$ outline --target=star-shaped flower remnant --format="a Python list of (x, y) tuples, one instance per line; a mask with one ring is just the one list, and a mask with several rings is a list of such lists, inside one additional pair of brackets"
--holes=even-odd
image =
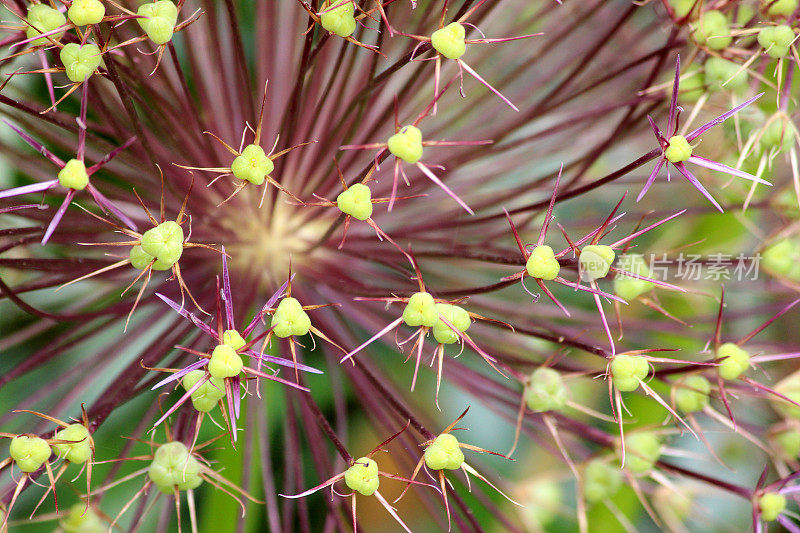
[(79, 127), (78, 147), (76, 157), (65, 162), (26, 133), (7, 121), (3, 121), (18, 134), (31, 146), (60, 168), (56, 179), (0, 191), (0, 199), (33, 193), (45, 192), (59, 185), (67, 189), (64, 200), (54, 216), (44, 234), (41, 243), (46, 244), (58, 225), (76, 194), (80, 191), (85, 190), (92, 196), (96, 204), (105, 212), (110, 212), (120, 220), (129, 228), (135, 231), (137, 227), (132, 220), (90, 183), (90, 177), (136, 140), (136, 136), (131, 138), (93, 165), (87, 168), (84, 162), (88, 85), (84, 85), (81, 106), (81, 114), (78, 121)]
[[(409, 484), (424, 485), (436, 489), (435, 486), (380, 471), (377, 463), (372, 457), (384, 447), (401, 434), (408, 426), (408, 425), (377, 446), (365, 456), (357, 459), (347, 457), (349, 465), (348, 469), (330, 478), (321, 484), (296, 495), (279, 495), (285, 498), (299, 498), (307, 496), (330, 486), (332, 492), (344, 497), (352, 496), (352, 509), (353, 531), (358, 531), (356, 519), (356, 504), (357, 492), (363, 496), (374, 496), (404, 530), (410, 533), (411, 531), (398, 515), (396, 511), (378, 491), (380, 484), (379, 476), (403, 481)], [(334, 485), (343, 479), (346, 487), (351, 490), (351, 494), (340, 494), (333, 489)]]
[[(191, 398), (193, 405), (200, 413), (197, 422), (195, 438), (200, 427), (203, 415), (211, 411), (218, 403), (227, 410), (224, 415), (231, 430), (231, 437), (235, 441), (237, 437), (236, 421), (239, 417), (242, 387), (247, 392), (247, 379), (266, 378), (305, 391), (307, 388), (277, 376), (277, 371), (268, 374), (261, 369), (263, 363), (270, 363), (295, 368), (295, 363), (291, 360), (265, 354), (251, 348), (274, 330), (274, 325), (249, 341), (246, 340), (256, 328), (267, 310), (273, 307), (289, 285), (288, 280), (276, 291), (241, 333), (235, 328), (233, 302), (226, 254), (223, 246), (223, 271), (222, 290), (217, 290), (217, 325), (216, 329), (199, 320), (195, 314), (189, 312), (177, 303), (160, 293), (155, 294), (178, 313), (190, 321), (204, 333), (212, 338), (216, 344), (210, 354), (182, 347), (184, 351), (197, 355), (200, 359), (180, 369), (155, 369), (173, 373), (157, 383), (151, 388), (156, 389), (180, 379), (187, 392), (153, 425), (154, 429), (179, 407)], [(296, 369), (321, 374), (317, 369), (297, 363)], [(247, 357), (256, 364), (251, 367), (244, 365), (242, 357)], [(224, 306), (224, 322), (221, 310)], [(223, 404), (222, 398), (228, 398)]]
[[(467, 45), (476, 44), (492, 44), (528, 38), (541, 35), (543, 33), (536, 33), (504, 38), (487, 38), (475, 25), (465, 22), (469, 17), (487, 1), (483, 0), (472, 7), (457, 20), (445, 25), (445, 20), (447, 9), (447, 3), (445, 3), (440, 19), (438, 27), (430, 36), (417, 35), (398, 32), (419, 42), (412, 54), (412, 58), (419, 47), (426, 43), (430, 43), (431, 47), (436, 54), (433, 58), (423, 59), (421, 61), (435, 60), (434, 89), (435, 96), (439, 91), (440, 76), (443, 58), (455, 61), (459, 68), (459, 77), (461, 81), (461, 94), (464, 95), (463, 86), (463, 71), (466, 71), (513, 109), (518, 112), (519, 110), (513, 103), (483, 78), (462, 59), (467, 50)], [(466, 26), (472, 26), (481, 34), (481, 38), (466, 39)], [(436, 106), (432, 114), (436, 114)]]
[(680, 65), (680, 57), (677, 61), (666, 136), (656, 125), (652, 118), (647, 116), (662, 151), (662, 154), (639, 195), (637, 201), (641, 199), (654, 182), (660, 170), (666, 165), (671, 164), (722, 213), (723, 209), (685, 165), (687, 161), (703, 167), (771, 186), (769, 182), (745, 172), (697, 155), (693, 155), (693, 146), (689, 144), (711, 128), (723, 122), (761, 97), (764, 93), (759, 94), (708, 122), (684, 136), (677, 134), (679, 118), (681, 108), (677, 106), (677, 98), (679, 87)]
[(379, 149), (374, 158), (373, 168), (378, 171), (380, 162), (390, 155), (395, 156), (393, 183), (392, 190), (388, 204), (388, 210), (391, 211), (397, 196), (397, 187), (400, 174), (406, 184), (411, 185), (402, 166), (402, 162), (414, 165), (464, 209), (470, 214), (474, 214), (473, 210), (431, 170), (432, 165), (443, 170), (442, 166), (429, 164), (422, 161), (424, 147), (435, 146), (473, 146), (491, 144), (493, 140), (463, 141), (453, 141), (441, 140), (437, 141), (423, 140), (422, 132), (418, 127), (419, 123), (428, 115), (438, 100), (450, 86), (449, 82), (444, 88), (417, 117), (412, 123), (401, 127), (398, 120), (397, 102), (395, 102), (395, 117), (394, 134), (390, 136), (386, 142), (357, 145), (343, 145), (339, 150)]

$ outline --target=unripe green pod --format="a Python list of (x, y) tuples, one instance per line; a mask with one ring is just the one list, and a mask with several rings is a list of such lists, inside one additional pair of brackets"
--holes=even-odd
[(733, 343), (728, 342), (720, 346), (717, 352), (717, 357), (721, 358), (724, 357), (727, 359), (721, 360), (717, 369), (719, 374), (723, 379), (730, 380), (736, 379), (750, 367), (750, 357), (749, 353)]
[[(320, 22), (324, 29), (341, 37), (348, 37), (353, 34), (357, 26), (354, 14), (354, 6), (352, 1), (348, 1), (335, 8), (323, 11), (320, 15)], [(328, 6), (339, 4), (343, 0), (330, 0), (327, 4)]]
[(83, 82), (91, 76), (101, 64), (102, 60), (102, 55), (100, 50), (95, 44), (89, 43), (82, 45), (75, 43), (67, 43), (61, 50), (59, 56), (69, 80), (74, 83), (79, 83)]
[(69, 441), (75, 441), (71, 443), (53, 444), (53, 451), (57, 456), (66, 460), (74, 464), (83, 464), (91, 458), (92, 454), (90, 435), (89, 431), (83, 424), (77, 423), (73, 423), (55, 433), (55, 439)]
[(402, 128), (388, 139), (388, 149), (393, 155), (406, 162), (413, 164), (418, 162), (422, 156), (423, 152), (422, 137), (421, 132), (416, 126), (409, 125)]
[(614, 357), (610, 363), (613, 385), (619, 390), (625, 392), (629, 392), (637, 389), (641, 380), (645, 378), (649, 372), (649, 363), (645, 358), (626, 354), (619, 354)]
[(59, 520), (59, 527), (66, 533), (106, 533), (108, 530), (108, 526), (104, 524), (102, 520), (92, 507), (87, 508), (83, 503), (75, 503), (70, 507), (69, 511), (66, 515), (62, 515)]
[[(632, 300), (645, 293), (651, 290), (655, 287), (654, 283), (646, 280), (618, 274), (614, 279), (614, 290), (617, 295), (625, 300)], [(652, 274), (647, 263), (641, 254), (627, 254), (620, 257), (618, 268), (645, 277), (652, 277)]]
[[(705, 81), (709, 90), (716, 90), (727, 89), (734, 92), (740, 92), (747, 88), (748, 74), (746, 68), (737, 74), (740, 69), (740, 65), (718, 57), (709, 57), (704, 64), (705, 72)], [(721, 84), (726, 83), (724, 87)]]
[(431, 445), (427, 447), (424, 453), (424, 460), (427, 467), (432, 470), (454, 470), (460, 468), (464, 462), (464, 455), (459, 445), (457, 438), (449, 433), (438, 435)]
[(379, 487), (379, 473), (377, 463), (371, 458), (363, 457), (356, 460), (353, 465), (345, 471), (344, 478), (346, 485), (352, 490), (360, 493), (365, 496), (370, 496), (376, 492)]
[(535, 412), (557, 411), (562, 409), (566, 404), (568, 396), (568, 392), (562, 377), (558, 371), (547, 367), (540, 367), (533, 372), (530, 377), (530, 381), (525, 392), (525, 401), (528, 407)]
[(184, 444), (178, 441), (164, 443), (156, 451), (148, 471), (148, 476), (160, 491), (166, 494), (172, 494), (176, 486), (180, 490), (187, 490), (197, 488), (203, 481), (200, 476), (201, 464), (189, 451)]
[(692, 155), (692, 148), (685, 137), (680, 135), (676, 135), (669, 138), (668, 142), (668, 146), (664, 152), (664, 155), (667, 160), (673, 164), (682, 162), (688, 160)]
[(208, 371), (212, 377), (220, 380), (239, 375), (243, 367), (243, 362), (241, 357), (230, 345), (224, 344), (220, 344), (214, 348), (208, 364)]
[(310, 318), (302, 307), (297, 299), (289, 297), (285, 297), (279, 304), (272, 318), (271, 325), (274, 327), (273, 332), (277, 337), (284, 338), (291, 336), (303, 336), (309, 332), (311, 325)]
[[(212, 376), (201, 385), (191, 394), (191, 398), (193, 405), (198, 412), (210, 412), (226, 394), (225, 389), (224, 380)], [(199, 370), (193, 370), (185, 375), (182, 379), (182, 384), (185, 390), (189, 390), (205, 377), (205, 371)]]
[(765, 493), (759, 498), (758, 503), (762, 519), (769, 522), (777, 519), (780, 513), (784, 511), (786, 507), (786, 498), (782, 494), (776, 493)]
[(790, 459), (796, 461), (800, 453), (800, 430), (793, 428), (788, 428), (774, 435), (774, 441), (785, 456)]
[(59, 184), (66, 188), (77, 190), (84, 190), (89, 183), (89, 179), (84, 162), (77, 159), (70, 159), (58, 173)]
[(799, 0), (761, 0), (762, 7), (766, 8), (766, 13), (771, 16), (790, 16), (798, 8)]
[(605, 461), (598, 459), (594, 459), (587, 464), (584, 470), (583, 481), (583, 488), (584, 496), (589, 503), (593, 503), (614, 497), (621, 487), (623, 482), (621, 470)]
[(449, 59), (457, 59), (464, 55), (466, 50), (465, 37), (465, 30), (462, 24), (457, 22), (453, 22), (433, 32), (431, 36), (431, 44), (434, 49), (443, 56)]
[[(800, 372), (797, 371), (784, 378), (774, 385), (774, 390), (779, 393), (796, 402), (800, 402)], [(770, 395), (769, 400), (774, 409), (784, 417), (789, 419), (800, 420), (800, 407), (786, 401), (786, 400)]]
[(231, 346), (235, 350), (239, 350), (247, 344), (238, 331), (234, 330), (227, 330), (223, 332), (222, 339), (222, 343)]
[[(471, 324), (471, 319), (467, 311), (458, 306), (444, 303), (435, 304), (437, 313), (442, 316), (447, 320), (459, 331), (463, 333), (468, 329)], [(439, 318), (433, 328), (433, 333), (437, 342), (444, 344), (452, 344), (458, 341), (460, 336), (456, 333), (442, 320)]]
[(778, 149), (778, 151), (788, 152), (795, 143), (795, 136), (794, 131), (787, 123), (780, 119), (775, 119), (768, 123), (762, 132), (759, 143), (766, 149)]
[(710, 10), (705, 12), (697, 23), (692, 35), (693, 38), (697, 44), (703, 45), (712, 50), (724, 50), (732, 41), (731, 31), (726, 17), (722, 12), (715, 10)]
[(98, 0), (73, 0), (67, 12), (67, 15), (70, 21), (77, 26), (81, 26), (92, 25), (100, 23), (105, 15), (105, 6)]
[(673, 9), (674, 13), (677, 18), (685, 18), (692, 10), (698, 4), (697, 0), (668, 0)]
[(371, 217), (373, 210), (373, 205), (371, 201), (371, 192), (368, 186), (361, 183), (357, 183), (352, 185), (338, 195), (336, 200), (337, 206), (342, 212), (359, 220), (363, 221)]
[(756, 39), (770, 57), (777, 58), (786, 57), (789, 53), (791, 44), (795, 38), (794, 31), (788, 25), (780, 25), (776, 26), (768, 26), (761, 28)]
[(585, 281), (592, 281), (603, 278), (607, 275), (615, 259), (615, 252), (610, 246), (604, 245), (587, 245), (580, 251), (579, 261), (581, 276)]
[(148, 254), (156, 258), (164, 264), (171, 266), (178, 262), (183, 253), (184, 235), (183, 230), (180, 225), (173, 221), (166, 221), (161, 223), (157, 226), (148, 230), (142, 235), (141, 242), (142, 250)]
[[(762, 262), (765, 269), (770, 273), (786, 277), (793, 280), (800, 280), (800, 243), (792, 239), (785, 238), (768, 246), (762, 253)], [(794, 193), (792, 193), (792, 199), (794, 199)]]
[(685, 413), (691, 413), (703, 410), (709, 403), (709, 395), (711, 387), (710, 382), (703, 376), (697, 374), (688, 376), (688, 377), (675, 385), (675, 399), (678, 409)]
[(274, 163), (260, 146), (254, 144), (250, 144), (243, 150), (241, 154), (235, 158), (231, 165), (231, 170), (234, 176), (239, 179), (248, 181), (255, 185), (261, 185), (269, 174), (274, 170)]
[(411, 296), (403, 312), (402, 317), (406, 325), (413, 327), (421, 326), (430, 327), (434, 327), (439, 320), (434, 299), (428, 292), (417, 292)]
[(30, 473), (39, 469), (49, 458), (51, 454), (51, 448), (45, 440), (35, 436), (20, 435), (15, 437), (11, 441), (9, 451), (10, 456), (21, 471), (25, 473)]
[(556, 278), (560, 271), (560, 265), (554, 254), (553, 250), (550, 246), (544, 245), (537, 245), (532, 251), (526, 262), (526, 271), (532, 277), (544, 280), (552, 280)]
[(705, 92), (705, 77), (702, 71), (695, 65), (691, 65), (683, 74), (687, 76), (681, 79), (679, 89), (678, 97), (680, 101), (691, 103), (696, 102)]
[(169, 0), (161, 0), (144, 4), (138, 9), (137, 14), (145, 18), (140, 18), (136, 19), (138, 23), (152, 41), (158, 45), (163, 45), (171, 40), (174, 32), (174, 28), (177, 22), (178, 12), (176, 5)]
[[(26, 26), (26, 37), (30, 39), (42, 34), (47, 33), (58, 28), (66, 24), (66, 19), (64, 15), (56, 9), (44, 4), (34, 4), (29, 7), (26, 19), (30, 26)], [(47, 37), (41, 37), (30, 42), (31, 47), (50, 43)], [(63, 31), (48, 36), (54, 41), (58, 41), (64, 35)]]
[(651, 431), (639, 431), (625, 436), (625, 467), (634, 474), (644, 474), (651, 470), (660, 457), (663, 444), (661, 438), (655, 433)]

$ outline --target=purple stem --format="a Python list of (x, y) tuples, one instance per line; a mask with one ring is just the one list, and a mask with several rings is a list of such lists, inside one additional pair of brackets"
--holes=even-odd
[(55, 214), (44, 235), (41, 244), (45, 245), (63, 217), (69, 205), (76, 194), (76, 190), (70, 189), (67, 193), (61, 205)]

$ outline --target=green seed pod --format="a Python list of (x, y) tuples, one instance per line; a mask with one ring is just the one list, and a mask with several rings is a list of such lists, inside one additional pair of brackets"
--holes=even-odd
[[(614, 290), (617, 295), (625, 300), (632, 300), (654, 288), (655, 284), (649, 281), (624, 275), (617, 275), (614, 279)], [(646, 261), (641, 254), (627, 254), (620, 257), (618, 267), (623, 270), (645, 277), (652, 277), (652, 274)]]
[(780, 513), (783, 512), (786, 507), (786, 498), (782, 494), (776, 493), (765, 493), (759, 498), (758, 503), (761, 513), (761, 518), (766, 521), (775, 521)]
[(266, 177), (274, 170), (274, 163), (260, 146), (254, 144), (250, 144), (243, 150), (241, 154), (235, 158), (231, 165), (231, 170), (234, 176), (239, 179), (248, 181), (255, 185), (260, 185), (264, 182)]
[(74, 83), (81, 83), (92, 75), (101, 64), (102, 58), (101, 51), (95, 44), (89, 43), (82, 45), (75, 43), (68, 43), (60, 50), (60, 59), (65, 69), (65, 72), (69, 80)]
[(379, 487), (379, 473), (377, 463), (371, 458), (363, 457), (356, 460), (353, 465), (345, 471), (344, 478), (346, 485), (352, 490), (360, 493), (365, 496), (370, 496), (376, 492)]
[(776, 26), (767, 26), (762, 28), (759, 32), (757, 38), (759, 43), (770, 57), (777, 58), (785, 57), (789, 54), (790, 46), (795, 37), (794, 31), (788, 25), (780, 25)]
[(67, 16), (72, 23), (77, 26), (82, 26), (99, 24), (105, 15), (105, 6), (98, 0), (73, 0), (67, 12)]
[[(348, 37), (353, 34), (357, 26), (354, 14), (354, 6), (352, 1), (349, 1), (332, 9), (323, 12), (320, 16), (320, 22), (324, 29), (341, 37)], [(339, 4), (342, 0), (330, 0), (327, 4), (327, 6)]]
[(193, 456), (182, 442), (175, 441), (163, 444), (156, 451), (148, 471), (148, 476), (160, 491), (166, 494), (173, 494), (175, 486), (180, 490), (187, 490), (197, 488), (203, 481), (200, 475), (201, 465), (197, 459)]
[(703, 45), (712, 50), (724, 50), (732, 41), (731, 31), (726, 17), (722, 12), (715, 10), (709, 10), (702, 15), (693, 32), (692, 37), (698, 45)]
[(371, 201), (371, 191), (368, 186), (361, 183), (357, 183), (352, 185), (338, 195), (336, 200), (337, 206), (343, 213), (352, 216), (358, 220), (363, 221), (371, 217), (373, 210), (373, 205)]
[(644, 474), (651, 470), (660, 457), (663, 444), (662, 440), (656, 433), (649, 431), (639, 431), (625, 436), (625, 467), (634, 474)]
[(51, 448), (45, 440), (35, 436), (20, 435), (13, 438), (10, 443), (9, 454), (21, 471), (26, 473), (30, 473), (39, 469), (49, 458), (51, 454)]
[(610, 365), (613, 384), (617, 389), (624, 392), (628, 392), (636, 390), (639, 386), (640, 381), (646, 377), (649, 371), (649, 365), (647, 360), (643, 357), (624, 354), (619, 354), (613, 358)]
[(680, 135), (674, 135), (668, 141), (668, 146), (664, 153), (665, 156), (668, 161), (674, 164), (688, 160), (692, 155), (692, 148), (685, 137)]
[[(796, 402), (800, 402), (800, 372), (795, 372), (785, 377), (774, 385), (774, 390), (783, 395)], [(789, 419), (800, 420), (800, 407), (786, 401), (778, 397), (770, 396), (769, 400), (773, 408), (785, 418)]]
[(761, 0), (762, 7), (766, 9), (766, 13), (771, 16), (783, 16), (788, 17), (798, 8), (799, 0)]
[(705, 92), (705, 77), (702, 71), (696, 65), (691, 65), (683, 74), (687, 76), (681, 79), (680, 84), (678, 97), (680, 101), (690, 103), (696, 102)]
[(220, 344), (214, 348), (213, 352), (207, 367), (210, 374), (213, 378), (222, 379), (232, 377), (239, 375), (243, 367), (243, 362), (241, 357), (230, 345), (224, 344)]
[(169, 0), (160, 0), (152, 3), (148, 3), (144, 4), (138, 9), (137, 14), (145, 18), (140, 18), (136, 19), (138, 23), (152, 41), (158, 45), (163, 45), (171, 40), (174, 32), (174, 28), (177, 22), (178, 12), (176, 5)]
[(457, 59), (464, 55), (466, 50), (465, 37), (465, 30), (462, 24), (457, 22), (453, 22), (433, 32), (431, 36), (431, 44), (434, 49), (443, 56), (449, 59)]
[(586, 281), (592, 281), (603, 278), (608, 274), (609, 270), (615, 259), (615, 253), (613, 249), (606, 245), (587, 245), (580, 251), (579, 261), (581, 278)]
[(532, 277), (544, 280), (552, 280), (556, 278), (560, 271), (560, 265), (554, 254), (553, 250), (550, 246), (544, 245), (538, 245), (532, 250), (530, 255), (526, 262), (526, 271)]
[(402, 128), (395, 134), (390, 137), (387, 142), (389, 151), (395, 156), (404, 161), (413, 164), (418, 162), (422, 156), (423, 152), (422, 139), (421, 131), (415, 126), (409, 125)]
[(775, 434), (773, 438), (775, 443), (785, 457), (791, 460), (796, 460), (800, 454), (800, 431), (794, 428), (788, 428)]
[(271, 325), (274, 327), (273, 332), (277, 337), (284, 338), (291, 336), (302, 336), (308, 333), (311, 326), (311, 322), (309, 317), (297, 299), (289, 297), (285, 297), (279, 304), (272, 318)]
[(768, 246), (762, 253), (762, 262), (765, 269), (772, 274), (786, 277), (796, 280), (800, 280), (800, 243), (794, 240), (785, 238)]
[(180, 225), (173, 221), (166, 221), (153, 228), (149, 229), (142, 235), (141, 242), (142, 250), (170, 267), (179, 261), (183, 251), (184, 232)]
[[(197, 411), (204, 412), (210, 412), (226, 394), (225, 389), (224, 380), (212, 376), (201, 385), (191, 394), (191, 398), (193, 405)], [(196, 385), (199, 381), (205, 377), (205, 371), (199, 370), (193, 370), (185, 375), (182, 379), (182, 385), (187, 391)]]
[[(467, 311), (460, 307), (454, 305), (442, 303), (436, 303), (435, 307), (438, 314), (443, 316), (447, 320), (460, 332), (465, 332), (471, 324), (471, 319)], [(439, 318), (433, 328), (433, 333), (437, 342), (444, 344), (452, 344), (458, 341), (460, 336), (456, 333), (443, 321)]]
[(231, 346), (235, 350), (239, 350), (247, 344), (238, 331), (234, 330), (227, 330), (223, 332), (222, 339), (222, 343)]
[(795, 142), (795, 136), (794, 131), (783, 119), (775, 119), (768, 123), (762, 132), (760, 141), (761, 146), (768, 150), (771, 149), (777, 149), (778, 152), (787, 152), (791, 149)]
[(720, 346), (717, 352), (717, 357), (726, 357), (726, 359), (722, 360), (717, 368), (719, 374), (723, 379), (730, 380), (736, 379), (750, 367), (750, 357), (749, 353), (733, 343), (728, 342)]
[(429, 447), (424, 451), (424, 458), (426, 466), (432, 470), (454, 470), (460, 468), (464, 462), (464, 455), (455, 436), (448, 433), (439, 435)]
[(77, 159), (70, 159), (59, 172), (57, 176), (60, 184), (64, 187), (76, 190), (83, 190), (89, 184), (89, 179), (84, 162)]
[(70, 508), (67, 514), (60, 517), (59, 522), (60, 528), (66, 533), (106, 533), (108, 530), (108, 526), (104, 524), (102, 520), (92, 507), (87, 508), (83, 503), (75, 503)]
[(617, 468), (605, 461), (598, 459), (594, 459), (587, 464), (584, 470), (583, 483), (584, 496), (589, 503), (593, 503), (614, 497), (621, 487), (623, 482), (621, 469)]
[(526, 389), (525, 394), (525, 401), (529, 409), (535, 412), (558, 411), (564, 407), (568, 398), (568, 392), (562, 377), (558, 371), (547, 367), (541, 367), (532, 372), (529, 384)]
[(740, 4), (738, 8), (736, 16), (736, 25), (743, 27), (755, 17), (757, 13), (753, 6), (746, 4)]
[[(709, 90), (716, 90), (727, 89), (735, 92), (739, 92), (747, 88), (748, 76), (746, 69), (736, 74), (740, 70), (740, 65), (718, 57), (709, 57), (705, 63), (705, 81)], [(723, 88), (722, 83), (727, 83)]]
[(402, 317), (406, 325), (413, 327), (423, 326), (428, 327), (434, 327), (439, 320), (435, 302), (432, 296), (426, 292), (417, 292), (411, 296), (403, 312)]
[[(28, 10), (26, 19), (30, 26), (26, 26), (26, 37), (30, 39), (58, 28), (66, 23), (66, 19), (64, 15), (56, 9), (44, 4), (32, 4)], [(30, 42), (30, 46), (35, 46), (47, 44), (50, 42), (47, 37), (41, 37)], [(64, 31), (48, 36), (54, 41), (58, 41), (63, 35)]]
[(83, 464), (91, 458), (92, 454), (90, 435), (88, 429), (83, 425), (79, 423), (73, 423), (55, 433), (55, 439), (75, 442), (60, 444), (53, 444), (52, 448), (54, 454), (74, 464)]
[(681, 18), (685, 18), (698, 4), (697, 0), (669, 0), (669, 2), (672, 7), (676, 17)]
[(685, 413), (691, 413), (703, 410), (709, 403), (710, 382), (703, 376), (695, 374), (688, 377), (675, 385), (675, 399), (677, 407)]

